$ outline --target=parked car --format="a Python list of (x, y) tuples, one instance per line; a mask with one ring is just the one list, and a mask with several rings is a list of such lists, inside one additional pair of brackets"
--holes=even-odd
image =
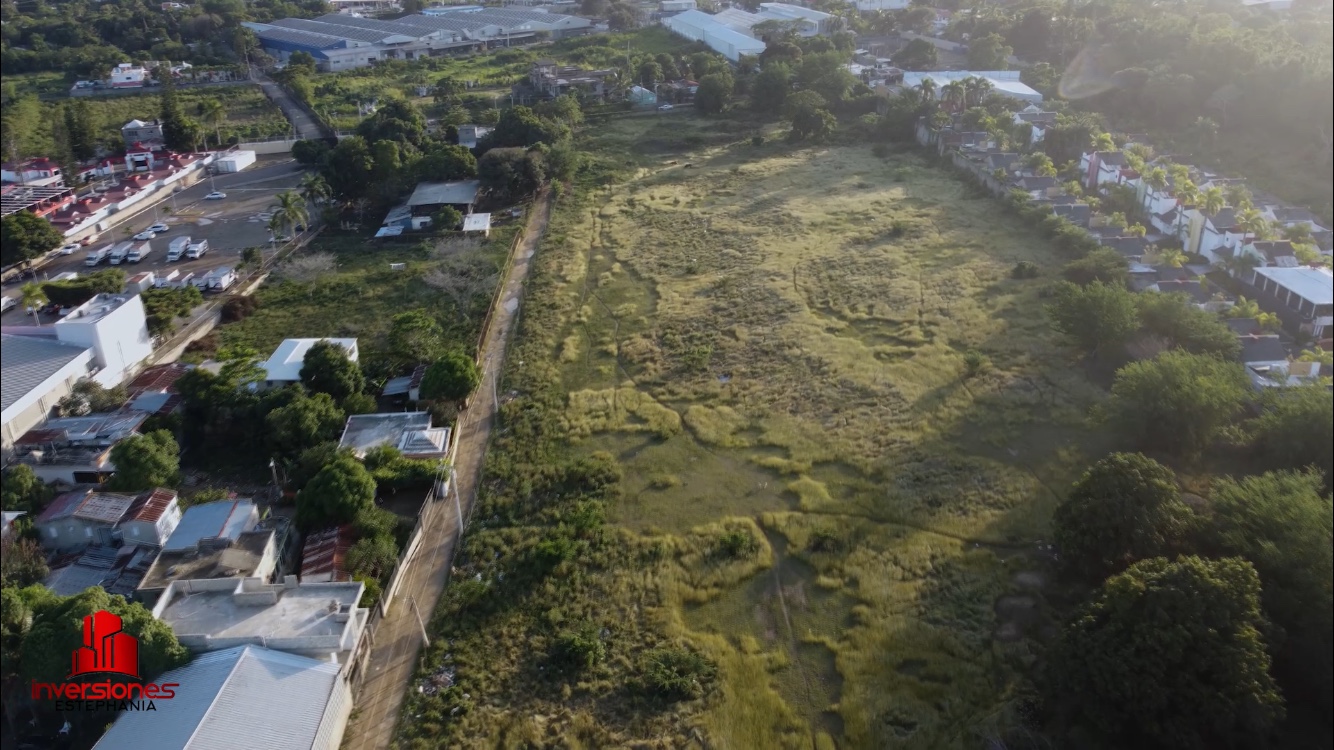
[(170, 230), (170, 227), (164, 223), (156, 223), (148, 228), (148, 230), (157, 234), (165, 233)]
[(665, 103), (656, 108), (660, 111), (668, 111), (674, 109), (673, 105), (669, 103)]
[(156, 236), (156, 232), (149, 229), (134, 235), (133, 239), (139, 241), (153, 240)]
[(292, 237), (288, 235), (281, 235), (274, 237), (274, 241), (278, 243), (286, 243), (291, 241)]
[(205, 200), (217, 200), (224, 199), (227, 197), (226, 193), (219, 191), (214, 191), (205, 196)]
[(100, 238), (100, 234), (92, 234), (79, 242), (79, 244), (86, 247), (97, 242)]
[(59, 251), (61, 255), (71, 255), (75, 252), (80, 249), (81, 245), (78, 243), (70, 243), (61, 247)]

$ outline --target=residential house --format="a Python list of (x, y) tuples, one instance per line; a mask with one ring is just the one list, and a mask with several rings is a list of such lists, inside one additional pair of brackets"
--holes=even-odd
[(469, 149), (475, 149), (479, 142), (493, 131), (494, 128), (486, 126), (474, 124), (464, 124), (457, 127), (459, 145)]
[(471, 214), (480, 188), (480, 181), (474, 179), (445, 182), (422, 182), (417, 185), (407, 202), (414, 216), (433, 216), (446, 206), (452, 207), (465, 216)]
[(1138, 261), (1145, 255), (1150, 244), (1144, 237), (1126, 236), (1099, 236), (1100, 245), (1113, 249), (1128, 259)]
[(1226, 253), (1234, 252), (1245, 233), (1236, 228), (1237, 218), (1237, 210), (1230, 206), (1224, 206), (1217, 214), (1209, 215), (1198, 209), (1186, 209), (1188, 218), (1187, 237), (1184, 242), (1185, 252), (1201, 255), (1212, 263), (1220, 263)]
[(1028, 194), (1031, 198), (1036, 200), (1046, 197), (1047, 191), (1053, 188), (1059, 188), (1060, 184), (1057, 178), (1046, 176), (1037, 176), (1029, 175), (1018, 178), (1013, 184), (1015, 188)]
[(150, 414), (167, 415), (178, 409), (182, 400), (175, 386), (176, 381), (186, 373), (194, 369), (194, 365), (182, 363), (171, 363), (147, 368), (141, 372), (126, 386), (129, 400), (125, 408)]
[(41, 543), (47, 550), (64, 551), (84, 548), (91, 544), (107, 545), (118, 540), (115, 530), (137, 499), (136, 495), (99, 492), (88, 490), (80, 490), (66, 493), (57, 497), (34, 521), (34, 526), (40, 537)]
[(129, 63), (120, 63), (112, 70), (108, 80), (109, 87), (118, 88), (131, 88), (144, 87), (149, 77), (149, 71), (143, 67)]
[(420, 386), (429, 365), (421, 364), (416, 367), (411, 375), (398, 377), (388, 380), (382, 392), (383, 397), (395, 400), (420, 401)]
[(161, 147), (164, 141), (163, 128), (161, 121), (156, 119), (151, 121), (146, 121), (134, 119), (122, 126), (121, 133), (124, 145), (128, 149), (137, 145)]
[(145, 545), (160, 546), (166, 542), (179, 525), (183, 514), (179, 505), (177, 492), (169, 489), (160, 488), (140, 494), (119, 523), (120, 537), (126, 545)]
[(36, 187), (47, 187), (52, 188), (65, 186), (65, 180), (60, 165), (46, 157), (35, 157), (19, 163), (7, 163), (0, 167), (0, 182), (18, 184)]
[(1263, 366), (1286, 365), (1289, 359), (1289, 353), (1282, 343), (1279, 336), (1275, 334), (1258, 333), (1242, 334), (1237, 337), (1241, 345), (1240, 361), (1249, 367), (1256, 366)]
[(1082, 155), (1080, 165), (1081, 173), (1085, 176), (1084, 183), (1087, 190), (1096, 191), (1103, 185), (1110, 184), (1120, 184), (1122, 180), (1122, 172), (1125, 166), (1124, 155), (1119, 151), (1092, 151)]
[(70, 596), (78, 594), (90, 587), (101, 587), (109, 594), (131, 598), (140, 582), (158, 554), (157, 547), (150, 545), (127, 545), (119, 546), (95, 544), (74, 555), (59, 556), (51, 562), (50, 573), (42, 583), (54, 593), (60, 596)]
[(360, 414), (349, 417), (339, 443), (339, 448), (351, 450), (358, 458), (363, 458), (368, 451), (381, 447), (394, 447), (405, 457), (419, 459), (444, 460), (450, 447), (451, 430), (447, 427), (433, 428), (430, 412), (421, 412)]
[(248, 644), (200, 655), (185, 666), (159, 675), (157, 683), (182, 685), (175, 699), (156, 701), (156, 711), (123, 711), (96, 744), (94, 750), (183, 750), (205, 747), (232, 748), (287, 748), (305, 750), (338, 750), (353, 706), (351, 681), (341, 666), (326, 659), (312, 659)]
[(177, 527), (162, 546), (162, 551), (136, 591), (136, 598), (147, 603), (154, 603), (172, 581), (186, 579), (238, 578), (253, 577), (268, 580), (277, 569), (281, 551), (275, 530), (259, 528), (259, 512), (253, 501), (244, 498), (212, 502), (190, 507), (184, 513)]
[(1237, 336), (1258, 335), (1266, 333), (1258, 320), (1254, 318), (1230, 318), (1224, 322)]
[(1211, 312), (1219, 312), (1233, 306), (1235, 302), (1227, 299), (1226, 295), (1220, 290), (1207, 283), (1194, 279), (1182, 279), (1164, 280), (1160, 279), (1151, 290), (1166, 293), (1174, 293), (1183, 294), (1189, 298), (1190, 302), (1201, 309)]
[(302, 338), (302, 339), (285, 339), (262, 366), (265, 371), (265, 379), (262, 383), (263, 388), (276, 388), (300, 382), (300, 373), (304, 363), (304, 358), (313, 345), (322, 341), (341, 346), (346, 352), (349, 360), (356, 363), (359, 359), (357, 338)]
[(319, 583), (300, 581), (293, 575), (271, 585), (258, 578), (177, 580), (170, 583), (152, 610), (152, 614), (170, 627), (181, 644), (198, 654), (251, 644), (296, 655), (333, 661), (345, 667), (351, 663), (361, 643), (370, 611), (358, 605), (366, 587), (359, 581)]
[(608, 79), (614, 79), (615, 71), (608, 69), (586, 69), (575, 66), (565, 66), (552, 59), (541, 59), (534, 62), (530, 68), (527, 85), (541, 97), (552, 98), (576, 91), (586, 96), (597, 98), (604, 97), (608, 91)]
[(39, 478), (48, 483), (60, 482), (72, 486), (101, 484), (115, 474), (115, 468), (110, 459), (111, 449), (118, 443), (135, 434), (148, 415), (134, 412), (115, 412), (73, 417), (54, 418), (20, 436), (12, 446), (16, 459), (28, 465)]
[(92, 368), (94, 353), (91, 348), (50, 339), (0, 334), (0, 401), (3, 422), (0, 426), (4, 458), (8, 458), (17, 439), (45, 420), (59, 401), (70, 393), (74, 384), (88, 375)]
[(1041, 143), (1047, 131), (1056, 126), (1057, 113), (1044, 111), (1038, 107), (1031, 105), (1020, 112), (1014, 114), (1013, 122), (1016, 126), (1026, 124), (1031, 125), (1030, 144)]
[(1295, 268), (1300, 265), (1291, 242), (1284, 240), (1253, 240), (1241, 246), (1240, 253), (1254, 259), (1263, 267)]

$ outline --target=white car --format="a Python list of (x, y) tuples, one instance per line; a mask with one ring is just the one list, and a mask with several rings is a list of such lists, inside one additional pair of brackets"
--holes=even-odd
[(205, 200), (217, 200), (224, 199), (227, 197), (226, 193), (219, 191), (214, 191), (205, 196)]
[(661, 104), (657, 109), (660, 111), (668, 111), (674, 109), (673, 105), (669, 103)]
[(140, 241), (151, 240), (156, 237), (156, 233), (150, 229), (139, 233), (133, 236), (133, 240)]
[(63, 246), (59, 249), (60, 255), (70, 255), (80, 249), (81, 245), (77, 243), (72, 243)]
[(164, 233), (169, 231), (170, 227), (163, 223), (156, 223), (148, 228), (148, 230), (158, 234)]

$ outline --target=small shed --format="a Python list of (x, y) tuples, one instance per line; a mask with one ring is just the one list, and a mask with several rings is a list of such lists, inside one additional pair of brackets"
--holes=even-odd
[(462, 230), (465, 234), (480, 234), (485, 237), (489, 237), (489, 232), (491, 225), (491, 213), (478, 213), (466, 216), (463, 223)]

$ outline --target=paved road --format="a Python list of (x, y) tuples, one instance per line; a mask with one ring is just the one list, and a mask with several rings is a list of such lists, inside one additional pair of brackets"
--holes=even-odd
[(454, 460), (455, 486), (460, 506), (451, 499), (438, 500), (427, 519), (422, 543), (411, 563), (389, 614), (376, 629), (365, 680), (357, 698), (356, 719), (349, 727), (342, 747), (352, 750), (382, 750), (391, 744), (403, 701), (415, 672), (423, 637), (412, 602), (425, 620), (429, 619), (444, 589), (456, 539), (459, 532), (460, 512), (466, 517), (475, 499), (484, 457), (497, 414), (496, 394), (515, 315), (521, 300), (532, 256), (545, 230), (550, 214), (549, 196), (544, 194), (534, 205), (523, 241), (518, 247), (480, 354), (483, 361), (483, 378), (476, 395), (459, 422), (460, 435)]
[(317, 123), (307, 114), (305, 110), (276, 83), (261, 73), (257, 73), (256, 79), (267, 96), (278, 105), (280, 109), (295, 129), (299, 138), (304, 139), (319, 139), (324, 137), (324, 133)]
[[(69, 256), (57, 256), (37, 270), (37, 279), (49, 279), (67, 271), (82, 274), (111, 267), (107, 263), (91, 268), (84, 265), (88, 250), (126, 239), (160, 220), (172, 228), (151, 240), (153, 252), (143, 263), (118, 266), (129, 275), (147, 271), (164, 274), (176, 269), (183, 276), (188, 273), (201, 274), (222, 266), (236, 266), (245, 248), (266, 245), (270, 236), (264, 214), (274, 205), (273, 197), (279, 192), (297, 187), (305, 171), (293, 161), (285, 160), (248, 171), (208, 178), (175, 194), (156, 208), (144, 211), (126, 223), (104, 233), (96, 243)], [(203, 258), (166, 263), (169, 241), (180, 236), (209, 240), (210, 250)], [(32, 318), (16, 307), (4, 313), (2, 320), (5, 325), (31, 324)], [(17, 299), (23, 280), (16, 279), (2, 288), (6, 295)], [(210, 201), (203, 198), (215, 188), (228, 194), (226, 199)]]

